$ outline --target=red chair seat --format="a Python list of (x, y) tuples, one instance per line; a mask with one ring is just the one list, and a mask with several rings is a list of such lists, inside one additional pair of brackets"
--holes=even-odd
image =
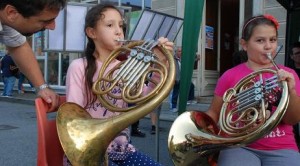
[[(38, 98), (36, 99), (35, 100), (35, 104), (37, 120), (38, 134), (38, 144), (37, 165), (40, 166), (62, 166), (63, 164), (63, 157), (64, 153), (59, 140), (57, 133), (56, 125), (56, 121), (54, 117), (54, 119), (49, 119), (47, 116), (48, 113), (52, 113), (49, 111), (49, 106), (43, 99), (39, 98)], [(60, 105), (66, 101), (66, 97), (64, 96), (60, 96), (59, 103)], [(53, 111), (52, 112), (56, 112), (57, 110)]]

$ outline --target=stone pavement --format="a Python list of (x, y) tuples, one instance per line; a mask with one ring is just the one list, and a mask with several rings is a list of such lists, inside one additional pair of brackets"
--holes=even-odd
[[(15, 90), (12, 97), (4, 97), (0, 96), (0, 101), (15, 102), (21, 104), (27, 104), (34, 105), (34, 99), (37, 97), (35, 93), (31, 91), (26, 91), (26, 93), (22, 94), (18, 94)], [(169, 106), (168, 98), (164, 100), (162, 105), (159, 118), (160, 120), (173, 121), (177, 118), (178, 114), (179, 113), (174, 113), (170, 111)], [(193, 104), (187, 105), (187, 110), (207, 110), (208, 107), (211, 100), (211, 97), (206, 97), (208, 98), (203, 98), (200, 100), (204, 102)], [(149, 118), (148, 114), (145, 118)], [(63, 95), (65, 94), (60, 94)]]

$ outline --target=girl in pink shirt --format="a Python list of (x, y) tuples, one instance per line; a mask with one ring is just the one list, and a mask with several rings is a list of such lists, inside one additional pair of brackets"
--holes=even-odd
[[(283, 80), (287, 81), (289, 94), (289, 104), (282, 120), (271, 132), (258, 140), (252, 143), (246, 147), (225, 149), (220, 152), (217, 164), (219, 166), (276, 166), (283, 166), (300, 165), (300, 157), (294, 137), (292, 124), (293, 125), (300, 121), (300, 109), (299, 105), (300, 101), (300, 85), (299, 78), (295, 72), (295, 71), (287, 67), (280, 65), (278, 73), (279, 80)], [(244, 51), (246, 51), (248, 59), (246, 62), (226, 71), (219, 79), (215, 91), (213, 101), (209, 109), (206, 113), (216, 122), (218, 122), (220, 112), (223, 102), (223, 95), (228, 89), (232, 88), (243, 78), (251, 73), (264, 68), (276, 69), (266, 55), (271, 54), (274, 59), (278, 44), (278, 22), (272, 15), (261, 15), (251, 18), (245, 22), (243, 29), (242, 38), (240, 42)], [(273, 74), (264, 74), (263, 79), (273, 76)]]
[[(118, 42), (119, 39), (124, 39), (123, 28), (124, 25), (121, 13), (116, 7), (109, 5), (100, 5), (95, 6), (88, 11), (85, 21), (85, 31), (88, 41), (84, 57), (73, 61), (70, 65), (68, 70), (66, 84), (66, 93), (67, 101), (76, 103), (83, 107), (94, 118), (99, 118), (103, 119), (118, 115), (120, 113), (113, 112), (102, 106), (102, 104), (98, 101), (96, 96), (92, 91), (92, 86), (98, 77), (99, 71), (104, 62), (110, 55), (112, 51), (121, 47), (122, 43)], [(161, 164), (155, 162), (155, 161), (146, 155), (136, 150), (134, 146), (130, 142), (130, 137), (128, 128), (125, 128), (110, 144), (107, 150), (110, 166), (145, 165), (151, 165), (156, 166)], [(159, 43), (172, 52), (173, 47), (173, 43), (168, 41), (166, 38), (160, 38)], [(120, 99), (111, 99), (111, 103), (120, 108), (127, 107), (127, 103)], [(108, 71), (121, 62), (115, 59), (108, 67), (105, 71)], [(119, 94), (121, 90), (116, 86), (113, 93)], [(71, 165), (67, 160), (65, 157), (65, 165)]]

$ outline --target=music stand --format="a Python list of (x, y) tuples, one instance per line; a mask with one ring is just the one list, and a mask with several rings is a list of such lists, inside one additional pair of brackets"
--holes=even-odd
[(170, 41), (174, 41), (181, 28), (183, 24), (183, 19), (178, 17), (173, 16), (163, 13), (155, 11), (148, 9), (144, 9), (136, 25), (135, 26), (133, 31), (129, 38), (131, 40), (140, 40), (151, 39), (156, 40), (160, 37), (165, 37), (169, 39)]
[[(183, 24), (183, 19), (178, 17), (155, 11), (148, 9), (144, 9), (141, 14), (138, 21), (133, 30), (129, 38), (129, 40), (144, 40), (151, 39), (156, 40), (160, 37), (164, 37), (168, 38), (169, 41), (173, 41), (174, 42)], [(159, 120), (160, 114), (162, 110), (162, 105), (161, 105), (157, 108), (156, 135), (155, 141), (156, 147), (156, 159), (158, 163), (159, 161)]]

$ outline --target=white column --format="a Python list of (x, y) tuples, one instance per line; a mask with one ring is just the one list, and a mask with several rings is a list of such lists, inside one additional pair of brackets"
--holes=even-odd
[[(240, 26), (239, 31), (239, 39), (241, 38), (242, 34), (242, 28), (244, 23), (245, 13), (245, 0), (240, 0), (239, 15), (239, 28)], [(240, 44), (239, 46), (239, 50), (240, 50), (242, 49)]]
[(252, 9), (253, 16), (259, 15), (263, 14), (263, 1), (265, 0), (253, 0), (253, 11)]
[(143, 10), (145, 7), (145, 0), (142, 0), (142, 5), (141, 6)]

